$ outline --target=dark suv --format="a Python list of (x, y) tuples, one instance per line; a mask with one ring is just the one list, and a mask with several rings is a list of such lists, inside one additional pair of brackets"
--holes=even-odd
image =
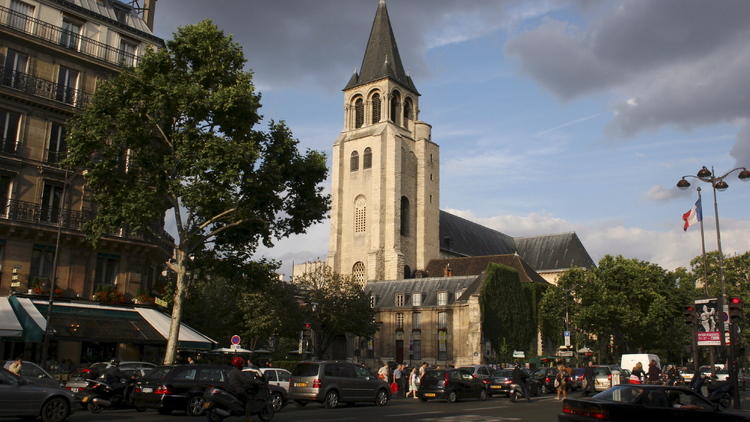
[(386, 406), (390, 398), (389, 385), (375, 376), (364, 366), (349, 362), (333, 361), (321, 361), (319, 362), (300, 362), (292, 372), (289, 388), (289, 399), (294, 400), (298, 405), (303, 406), (310, 402), (317, 402), (322, 403), (328, 408), (335, 408), (341, 403), (368, 402), (374, 403), (379, 406)]

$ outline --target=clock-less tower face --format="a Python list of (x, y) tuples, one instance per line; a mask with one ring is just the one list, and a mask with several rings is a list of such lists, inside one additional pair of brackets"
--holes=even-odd
[(360, 71), (354, 74), (344, 90), (344, 128), (333, 146), (331, 230), (328, 263), (336, 272), (353, 275), (358, 282), (411, 278), (415, 271), (425, 268), (430, 259), (437, 258), (439, 253), (439, 146), (431, 141), (431, 126), (418, 120), (419, 108), (419, 94), (410, 77), (405, 73), (398, 51), (385, 4), (381, 1), (377, 11)]

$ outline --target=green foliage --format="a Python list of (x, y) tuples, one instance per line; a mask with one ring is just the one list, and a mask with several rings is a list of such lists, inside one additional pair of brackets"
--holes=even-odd
[(331, 268), (326, 266), (319, 266), (314, 270), (294, 279), (294, 284), (299, 288), (299, 294), (307, 309), (308, 322), (312, 323), (316, 349), (314, 354), (318, 357), (322, 356), (329, 348), (336, 336), (346, 334), (365, 337), (372, 336), (377, 328), (375, 322), (375, 310), (370, 307), (370, 299), (359, 284), (353, 281), (351, 276), (344, 276), (333, 272)]
[(303, 323), (302, 309), (296, 298), (296, 288), (292, 285), (273, 278), (266, 283), (262, 288), (252, 292), (242, 294), (238, 305), (243, 316), (242, 337), (246, 339), (246, 346), (252, 349), (256, 349), (260, 343), (272, 337), (292, 337), (298, 332)]
[(498, 354), (498, 359), (506, 362), (512, 360), (512, 350), (522, 350), (528, 353), (533, 349), (534, 340), (536, 336), (536, 305), (534, 301), (537, 296), (536, 288), (520, 281), (518, 273), (514, 268), (494, 263), (488, 266), (485, 277), (480, 288), (480, 306), (482, 314), (482, 331), (492, 344), (493, 348)]

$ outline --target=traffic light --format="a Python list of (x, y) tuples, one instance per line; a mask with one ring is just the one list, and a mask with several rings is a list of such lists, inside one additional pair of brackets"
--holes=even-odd
[(742, 299), (739, 297), (729, 297), (728, 301), (729, 315), (732, 321), (738, 321), (743, 319), (744, 313)]
[(689, 326), (695, 326), (697, 320), (696, 315), (696, 309), (694, 305), (688, 305), (684, 306), (684, 312), (683, 312), (685, 320), (685, 324)]

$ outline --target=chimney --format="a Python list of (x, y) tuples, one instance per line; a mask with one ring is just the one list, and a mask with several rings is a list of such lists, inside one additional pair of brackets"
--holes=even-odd
[(144, 7), (143, 15), (143, 19), (149, 29), (153, 32), (154, 28), (154, 18), (155, 8), (157, 0), (143, 0), (143, 9)]
[(450, 266), (450, 264), (446, 264), (446, 265), (443, 270), (443, 276), (446, 277), (451, 277), (453, 274), (453, 272)]

